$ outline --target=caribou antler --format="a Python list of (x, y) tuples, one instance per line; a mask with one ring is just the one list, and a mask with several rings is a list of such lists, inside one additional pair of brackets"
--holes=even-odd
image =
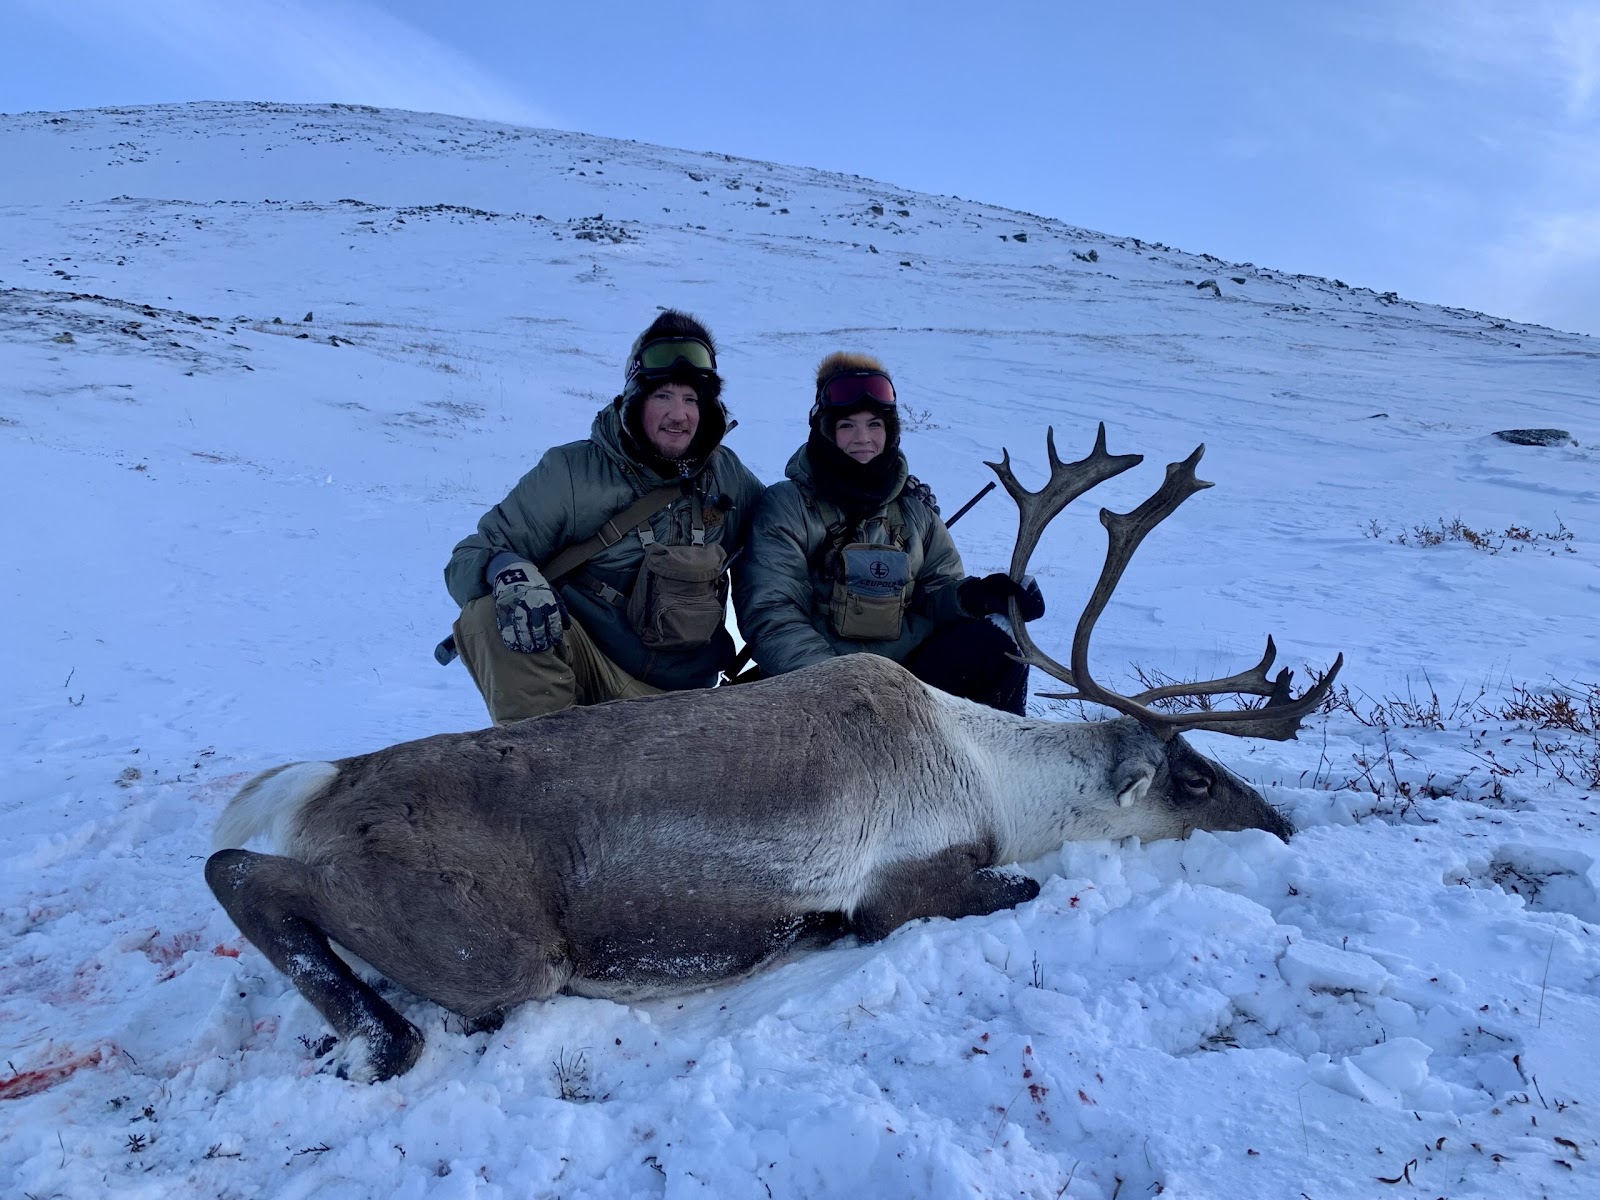
[[(1087, 457), (1067, 465), (1061, 461), (1054, 446), (1053, 426), (1047, 429), (1047, 448), (1052, 478), (1039, 491), (1029, 491), (1020, 484), (1011, 468), (1008, 450), (1003, 448), (1001, 463), (986, 462), (1015, 501), (1019, 511), (1019, 530), (1011, 561), (1010, 576), (1020, 582), (1044, 529), (1070, 502), (1093, 487), (1143, 462), (1143, 454), (1111, 455), (1106, 450), (1105, 425), (1101, 421), (1093, 449)], [(1030, 662), (1071, 686), (1077, 687), (1070, 672), (1037, 649), (1024, 632), (1016, 640)], [(1010, 601), (1010, 619), (1014, 629), (1025, 630), (1016, 599)]]
[(1020, 579), (1044, 529), (1075, 498), (1101, 483), (1141, 463), (1143, 454), (1111, 455), (1106, 450), (1105, 425), (1100, 422), (1094, 447), (1087, 457), (1069, 464), (1061, 462), (1054, 445), (1053, 426), (1047, 429), (1047, 449), (1051, 467), (1051, 479), (1037, 493), (1023, 488), (1011, 468), (1008, 450), (1003, 449), (1001, 463), (987, 462), (1019, 508), (1019, 531), (1011, 562), (1011, 577)]
[[(1015, 598), (1009, 603), (1013, 631), (1024, 659), (1077, 690), (1060, 698), (1090, 700), (1134, 717), (1153, 730), (1169, 737), (1186, 730), (1205, 730), (1277, 740), (1293, 739), (1303, 718), (1323, 703), (1344, 660), (1341, 653), (1329, 671), (1298, 699), (1291, 694), (1292, 671), (1285, 669), (1269, 680), (1267, 673), (1277, 652), (1269, 635), (1265, 656), (1255, 667), (1232, 676), (1188, 684), (1165, 685), (1128, 698), (1096, 684), (1088, 669), (1088, 644), (1095, 625), (1143, 538), (1194, 493), (1214, 485), (1196, 478), (1195, 469), (1205, 450), (1202, 443), (1184, 461), (1169, 464), (1161, 489), (1128, 514), (1102, 509), (1099, 516), (1108, 533), (1107, 555), (1099, 579), (1079, 619), (1072, 644), (1070, 670), (1039, 650), (1027, 631)], [(1047, 440), (1052, 469), (1051, 480), (1036, 493), (1021, 488), (1010, 469), (1008, 452), (999, 464), (989, 463), (1019, 507), (1019, 534), (1011, 565), (1011, 576), (1020, 581), (1044, 528), (1070, 501), (1098, 483), (1142, 461), (1139, 455), (1110, 456), (1105, 450), (1105, 429), (1101, 422), (1093, 452), (1080, 462), (1063, 466), (1055, 452), (1052, 429)], [(1156, 711), (1148, 705), (1163, 698), (1237, 692), (1268, 697), (1261, 708), (1172, 714)]]

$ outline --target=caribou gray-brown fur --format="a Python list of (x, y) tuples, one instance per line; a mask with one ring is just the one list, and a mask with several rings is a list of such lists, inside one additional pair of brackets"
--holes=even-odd
[[(1273, 648), (1255, 670), (1187, 689), (1267, 695), (1261, 708), (1170, 715), (1148, 707), (1174, 689), (1121, 698), (1088, 678), (1087, 633), (1139, 538), (1201, 484), (1192, 477), (1198, 451), (1134, 515), (1104, 513), (1113, 547), (1065, 668), (1040, 654), (1015, 621), (1027, 657), (1089, 698), (1130, 714), (1116, 719), (1073, 723), (1015, 717), (934, 690), (888, 659), (857, 653), (764, 682), (577, 708), (493, 729), (432, 737), (337, 761), (291, 764), (254, 778), (221, 816), (205, 878), (239, 928), (348, 1041), (364, 1041), (369, 1074), (380, 1079), (408, 1070), (422, 1049), (422, 1034), (348, 967), (330, 940), (393, 981), (482, 1027), (492, 1027), (512, 1005), (557, 994), (626, 998), (694, 988), (747, 973), (800, 942), (852, 933), (875, 941), (911, 919), (985, 914), (1033, 898), (1038, 883), (1003, 866), (1039, 857), (1077, 838), (1179, 838), (1194, 830), (1262, 829), (1287, 839), (1291, 826), (1249, 785), (1184, 742), (1183, 727), (1287, 738), (1330, 688), (1333, 671), (1302, 698), (1290, 697), (1287, 673), (1266, 679)], [(1052, 482), (1043, 494), (1023, 491), (1004, 462), (994, 466), (1023, 509), (1017, 577), (1053, 506), (1140, 460), (1105, 454), (1103, 427), (1093, 455), (1061, 465), (1051, 442)], [(276, 855), (241, 848), (263, 833), (276, 842)]]

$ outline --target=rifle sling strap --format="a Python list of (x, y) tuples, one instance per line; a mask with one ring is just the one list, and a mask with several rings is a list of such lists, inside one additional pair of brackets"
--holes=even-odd
[(554, 583), (586, 562), (596, 554), (619, 541), (626, 535), (684, 494), (680, 484), (674, 483), (646, 494), (630, 506), (606, 520), (591, 538), (567, 548), (552, 559), (542, 569), (547, 580)]

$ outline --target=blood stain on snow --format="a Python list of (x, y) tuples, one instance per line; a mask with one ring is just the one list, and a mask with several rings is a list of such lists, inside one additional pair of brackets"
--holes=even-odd
[(40, 1093), (65, 1080), (82, 1068), (96, 1066), (102, 1062), (103, 1048), (97, 1048), (85, 1054), (73, 1056), (58, 1062), (16, 1073), (10, 1077), (0, 1081), (0, 1101), (15, 1099)]

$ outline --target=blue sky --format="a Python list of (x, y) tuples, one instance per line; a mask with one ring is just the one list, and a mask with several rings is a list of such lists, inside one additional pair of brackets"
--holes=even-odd
[(0, 9), (0, 110), (9, 112), (202, 99), (356, 102), (478, 116), (851, 172), (917, 189), (1001, 204), (1120, 234), (1564, 328), (1600, 334), (1600, 0), (1352, 0), (1312, 5), (1269, 0), (989, 3), (682, 0), (677, 4), (379, 0), (7, 0)]

